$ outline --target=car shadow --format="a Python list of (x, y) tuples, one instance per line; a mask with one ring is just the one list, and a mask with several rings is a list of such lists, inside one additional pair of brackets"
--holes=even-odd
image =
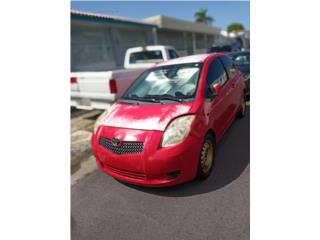
[(235, 120), (225, 134), (222, 140), (217, 144), (215, 166), (213, 171), (210, 177), (204, 181), (195, 180), (180, 185), (163, 188), (150, 188), (122, 182), (121, 183), (128, 187), (148, 193), (170, 197), (183, 197), (202, 194), (220, 189), (237, 179), (247, 167), (250, 161), (250, 115), (248, 110), (245, 118), (239, 120)]

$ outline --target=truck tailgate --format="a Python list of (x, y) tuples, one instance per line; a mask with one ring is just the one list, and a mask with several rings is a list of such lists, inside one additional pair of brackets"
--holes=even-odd
[(105, 72), (86, 72), (74, 73), (71, 75), (77, 78), (77, 82), (78, 90), (79, 92), (83, 92), (90, 93), (90, 92), (95, 93), (110, 93), (109, 84), (109, 80), (113, 74), (109, 71)]
[(109, 105), (116, 100), (116, 98), (120, 97), (123, 93), (128, 87), (145, 69), (123, 69), (119, 70), (102, 72), (75, 72), (71, 73), (71, 105), (80, 108), (104, 108)]

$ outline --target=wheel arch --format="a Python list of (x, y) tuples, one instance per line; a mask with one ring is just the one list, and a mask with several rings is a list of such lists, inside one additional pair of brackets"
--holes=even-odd
[(208, 132), (207, 130), (206, 135), (211, 134), (209, 135), (213, 135), (212, 136), (216, 142), (216, 135), (214, 129), (208, 129)]

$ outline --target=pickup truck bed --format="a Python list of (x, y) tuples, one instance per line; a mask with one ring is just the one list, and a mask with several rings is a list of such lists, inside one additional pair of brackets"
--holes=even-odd
[(71, 72), (71, 106), (81, 109), (107, 109), (116, 99), (120, 97), (129, 86), (144, 70), (153, 66), (157, 63), (179, 57), (173, 47), (161, 45), (151, 45), (153, 46), (136, 47), (127, 49), (124, 61), (124, 69), (99, 72)]

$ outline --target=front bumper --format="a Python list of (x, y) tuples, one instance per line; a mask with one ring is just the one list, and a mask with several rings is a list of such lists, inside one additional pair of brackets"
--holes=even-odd
[[(187, 138), (182, 143), (172, 147), (161, 148), (160, 143), (162, 138), (163, 132), (159, 131), (149, 131), (128, 129), (124, 129), (108, 127), (99, 127), (97, 134), (93, 134), (92, 139), (92, 149), (95, 156), (97, 164), (104, 172), (113, 177), (122, 181), (129, 182), (133, 184), (148, 186), (158, 187), (174, 185), (194, 179), (196, 175), (202, 139), (198, 134), (191, 132)], [(142, 153), (132, 154), (117, 154), (112, 152), (99, 144), (99, 138), (104, 137), (110, 139), (116, 136), (124, 141), (135, 141), (144, 142), (144, 147)]]

